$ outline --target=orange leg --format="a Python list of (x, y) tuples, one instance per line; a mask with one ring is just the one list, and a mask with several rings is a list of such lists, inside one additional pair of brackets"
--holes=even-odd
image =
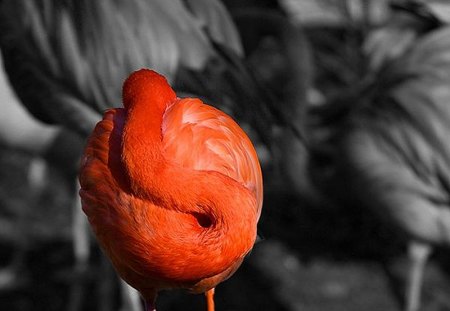
[(214, 301), (214, 293), (215, 289), (213, 288), (205, 292), (205, 293), (207, 305), (207, 311), (213, 311), (215, 310)]

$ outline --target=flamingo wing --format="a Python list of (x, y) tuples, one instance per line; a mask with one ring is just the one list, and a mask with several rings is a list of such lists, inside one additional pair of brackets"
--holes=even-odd
[(241, 183), (248, 189), (253, 192), (258, 202), (257, 206), (258, 218), (261, 210), (263, 193), (261, 170), (256, 152), (250, 140), (245, 133), (234, 120), (222, 112), (208, 105), (203, 104), (200, 100), (188, 98), (178, 101), (167, 109), (164, 115), (162, 130), (163, 135), (164, 151), (167, 158), (184, 167), (201, 170), (217, 171)]
[[(378, 85), (372, 86), (379, 92), (373, 92), (368, 103), (354, 110), (348, 121), (347, 134), (341, 139), (342, 143), (340, 147), (344, 152), (341, 156), (342, 168), (351, 176), (353, 186), (365, 189), (360, 199), (370, 205), (384, 217), (395, 224), (410, 236), (420, 240), (438, 244), (448, 244), (450, 240), (450, 212), (449, 208), (450, 170), (450, 150), (448, 139), (450, 114), (449, 103), (450, 93), (448, 86), (450, 79), (449, 71), (450, 65), (449, 57), (450, 29), (444, 28), (426, 35), (400, 58), (391, 64), (386, 73), (382, 72), (376, 83), (381, 83), (382, 88)], [(369, 194), (371, 199), (367, 200)]]

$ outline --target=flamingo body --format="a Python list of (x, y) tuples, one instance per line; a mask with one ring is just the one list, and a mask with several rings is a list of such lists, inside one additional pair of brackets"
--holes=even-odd
[(230, 117), (196, 99), (178, 99), (163, 77), (150, 70), (141, 70), (132, 74), (124, 84), (123, 97), (124, 107), (108, 110), (91, 135), (85, 152), (80, 174), (81, 196), (84, 210), (102, 247), (123, 279), (140, 291), (149, 304), (153, 304), (158, 290), (168, 288), (184, 288), (196, 293), (209, 290), (233, 274), (254, 244), (256, 236), (256, 225), (260, 215), (262, 203), (262, 175), (255, 151), (248, 137)]

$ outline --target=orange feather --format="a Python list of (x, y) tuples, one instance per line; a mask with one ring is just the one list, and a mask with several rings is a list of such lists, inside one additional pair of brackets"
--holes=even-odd
[(158, 290), (172, 288), (184, 288), (195, 293), (208, 291), (233, 274), (255, 242), (257, 222), (261, 213), (262, 201), (262, 174), (255, 150), (249, 139), (239, 126), (226, 114), (193, 98), (179, 99), (163, 77), (152, 70), (143, 69), (132, 74), (124, 83), (123, 94), (124, 108), (108, 110), (93, 132), (86, 147), (80, 173), (81, 195), (83, 208), (99, 242), (120, 276), (139, 291), (148, 304), (153, 307)]

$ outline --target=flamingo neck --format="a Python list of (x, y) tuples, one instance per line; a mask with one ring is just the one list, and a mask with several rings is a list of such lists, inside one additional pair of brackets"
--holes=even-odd
[(164, 77), (152, 71), (144, 69), (133, 73), (125, 82), (123, 89), (123, 101), (126, 113), (122, 134), (122, 162), (128, 177), (131, 190), (135, 196), (150, 200), (159, 205), (163, 205), (168, 208), (190, 205), (184, 212), (195, 212), (200, 211), (197, 206), (199, 200), (208, 190), (208, 184), (213, 176), (205, 176), (204, 172), (195, 171), (180, 167), (167, 160), (164, 156), (162, 138), (162, 127), (163, 117), (167, 107), (177, 100), (175, 92), (171, 88)]
[(125, 82), (123, 89), (123, 101), (126, 113), (122, 136), (122, 162), (129, 180), (130, 189), (134, 195), (170, 209), (178, 209), (188, 213), (205, 212), (202, 207), (209, 204), (201, 202), (205, 195), (212, 177), (205, 176), (204, 172), (195, 171), (180, 167), (167, 160), (164, 156), (162, 138), (162, 127), (163, 117), (167, 107), (177, 100), (175, 92), (171, 88), (164, 77), (152, 71), (144, 69), (133, 73)]
[(122, 150), (122, 159), (129, 178), (131, 189), (136, 195), (147, 197), (152, 196), (160, 188), (158, 181), (163, 178), (156, 178), (160, 176), (166, 165), (164, 157), (162, 155), (162, 137), (161, 126), (164, 112), (169, 104), (176, 100), (176, 95), (167, 82), (165, 78), (152, 71), (143, 69), (134, 73), (125, 81), (123, 89), (123, 101), (126, 112), (125, 124), (123, 129)]

